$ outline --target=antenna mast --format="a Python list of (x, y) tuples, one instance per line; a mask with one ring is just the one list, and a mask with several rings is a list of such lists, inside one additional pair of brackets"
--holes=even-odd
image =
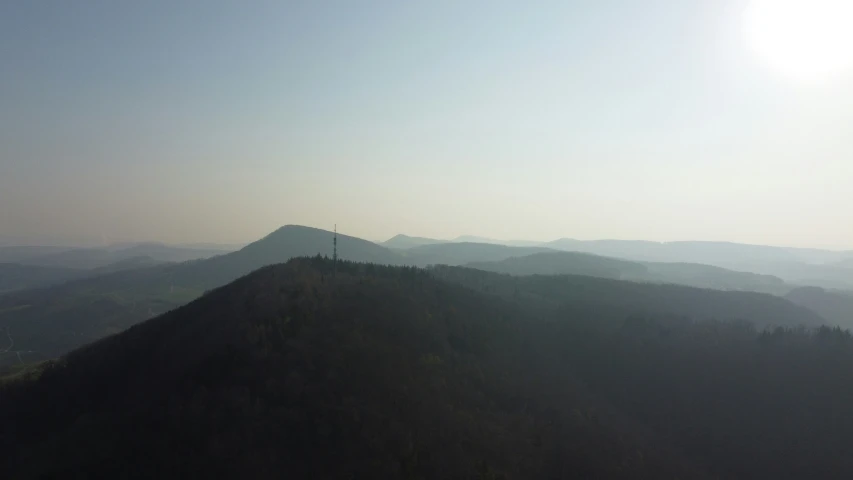
[(334, 227), (333, 248), (333, 278), (336, 277), (337, 254), (337, 240), (336, 223)]

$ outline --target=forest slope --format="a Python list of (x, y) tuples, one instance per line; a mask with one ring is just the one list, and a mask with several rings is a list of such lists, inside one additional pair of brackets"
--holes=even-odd
[[(846, 454), (853, 446), (853, 340), (848, 332), (830, 328), (757, 330), (746, 322), (696, 321), (678, 315), (637, 313), (603, 322), (589, 312), (555, 307), (543, 277), (513, 278), (460, 268), (420, 269), (341, 263), (334, 277), (332, 262), (314, 257), (262, 269), (170, 313), (83, 348), (0, 387), (0, 462), (9, 478), (282, 478), (623, 478), (849, 479), (853, 474), (853, 460)], [(439, 279), (478, 283), (498, 295), (480, 293)], [(503, 290), (516, 284), (518, 294)]]
[(265, 268), (184, 307), (75, 352), (45, 368), (38, 379), (7, 382), (0, 393), (0, 458), (11, 478), (76, 477), (97, 478), (418, 478), (650, 478), (700, 478), (700, 474), (657, 445), (645, 445), (628, 433), (615, 431), (594, 413), (596, 407), (572, 376), (537, 368), (549, 360), (534, 347), (544, 323), (535, 324), (516, 305), (438, 281), (418, 269), (341, 264), (333, 281), (331, 262), (314, 259)]
[(795, 304), (783, 298), (763, 293), (704, 289), (680, 285), (644, 283), (573, 275), (538, 275), (517, 277), (469, 268), (438, 266), (430, 269), (437, 277), (475, 289), (535, 305), (542, 305), (606, 322), (620, 322), (629, 314), (671, 315), (681, 316), (696, 320), (712, 319), (725, 320), (746, 320), (760, 328), (777, 326), (792, 327), (800, 326), (813, 327), (827, 324), (826, 320), (809, 309)]

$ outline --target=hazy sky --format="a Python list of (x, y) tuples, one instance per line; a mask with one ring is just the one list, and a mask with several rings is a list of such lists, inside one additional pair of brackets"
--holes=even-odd
[(703, 0), (467, 1), (143, 1), (2, 1), (0, 13), (0, 239), (78, 241), (246, 242), (288, 223), (332, 228), (373, 240), (401, 233), (444, 238), (461, 234), (547, 240), (559, 237), (668, 240), (704, 239), (800, 246), (853, 247), (853, 75), (806, 83), (775, 69), (751, 49), (740, 26), (745, 1)]

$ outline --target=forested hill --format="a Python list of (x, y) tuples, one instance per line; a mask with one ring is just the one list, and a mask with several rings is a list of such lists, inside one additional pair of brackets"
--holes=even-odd
[[(336, 233), (320, 229), (295, 225), (287, 225), (238, 251), (203, 261), (193, 262), (180, 265), (173, 270), (172, 277), (176, 283), (207, 289), (223, 285), (264, 266), (286, 262), (293, 257), (321, 255), (331, 258), (334, 250), (333, 241)], [(351, 261), (391, 265), (401, 265), (405, 263), (403, 257), (388, 249), (366, 240), (337, 233), (338, 245), (337, 251), (339, 258)]]
[(469, 263), (465, 266), (482, 270), (515, 275), (585, 275), (598, 277), (657, 283), (670, 283), (715, 289), (752, 291), (782, 295), (793, 289), (778, 277), (745, 272), (735, 271), (713, 266), (689, 263), (638, 262), (579, 252), (555, 252), (551, 251), (509, 258), (500, 261), (478, 262)]
[(499, 261), (471, 262), (464, 266), (487, 271), (517, 275), (584, 275), (605, 278), (619, 279), (630, 278), (644, 278), (648, 273), (648, 269), (640, 263), (631, 261), (585, 253), (573, 252), (552, 252), (535, 253), (524, 256), (513, 257)]
[[(0, 367), (53, 358), (85, 344), (187, 303), (206, 291), (226, 284), (260, 267), (286, 261), (293, 257), (318, 254), (331, 255), (333, 232), (297, 226), (287, 226), (236, 252), (203, 260), (120, 272), (76, 281), (42, 290), (31, 290), (0, 296), (0, 331), (4, 331), (10, 345), (0, 351)], [(734, 292), (717, 292), (666, 285), (644, 285), (621, 281), (609, 281), (586, 277), (540, 277), (515, 281), (508, 277), (472, 270), (460, 277), (465, 284), (477, 288), (503, 289), (504, 293), (514, 294), (519, 284), (533, 297), (542, 297), (562, 308), (588, 312), (597, 318), (614, 318), (621, 320), (627, 313), (644, 312), (686, 315), (691, 318), (747, 319), (762, 327), (770, 325), (819, 325), (825, 321), (812, 312), (782, 299), (755, 294)], [(338, 235), (338, 253), (343, 259), (388, 264), (413, 262), (414, 257), (407, 257), (373, 243), (353, 237)], [(450, 260), (461, 254), (486, 255), (496, 258), (515, 255), (526, 248), (475, 244), (429, 245), (434, 254)], [(604, 259), (625, 271), (622, 260)]]
[(0, 392), (0, 461), (8, 478), (257, 478), (551, 478), (702, 478), (701, 474), (662, 445), (644, 443), (640, 434), (614, 430), (610, 417), (574, 377), (549, 364), (551, 354), (541, 355), (537, 344), (544, 336), (545, 322), (537, 322), (516, 305), (433, 279), (423, 270), (342, 263), (333, 278), (331, 262), (315, 258), (262, 269), (175, 311), (74, 352), (44, 368), (37, 380), (9, 380)]
[[(58, 356), (87, 343), (122, 330), (141, 321), (166, 312), (197, 298), (205, 291), (221, 286), (264, 266), (285, 262), (294, 257), (321, 255), (332, 257), (335, 232), (289, 224), (235, 252), (188, 262), (111, 272), (129, 266), (123, 263), (91, 273), (95, 276), (48, 288), (22, 291), (0, 297), (0, 368), (14, 364), (34, 362)], [(337, 234), (337, 254), (344, 260), (396, 265), (425, 265), (429, 263), (463, 263), (479, 258), (501, 259), (520, 254), (527, 250), (497, 245), (455, 244), (439, 252), (395, 251), (359, 238)], [(148, 250), (158, 250), (153, 246), (144, 246)], [(32, 254), (31, 248), (22, 252)], [(21, 254), (16, 248), (12, 253)]]
[[(313, 257), (261, 269), (186, 306), (71, 353), (63, 359), (6, 380), (0, 387), (0, 460), (5, 478), (355, 478), (468, 479), (591, 478), (612, 479), (705, 478), (844, 479), (853, 477), (853, 389), (853, 340), (848, 332), (826, 328), (757, 330), (745, 322), (693, 321), (681, 316), (648, 312), (598, 319), (591, 310), (556, 309), (551, 288), (572, 285), (570, 276), (549, 287), (541, 276), (527, 282), (468, 269), (423, 270), (342, 262), (333, 277), (331, 261)], [(498, 294), (481, 293), (437, 278), (476, 283)], [(576, 285), (596, 299), (596, 288)], [(516, 283), (518, 293), (503, 290)]]
[(559, 310), (566, 313), (600, 320), (620, 322), (630, 314), (673, 315), (695, 319), (746, 320), (761, 328), (777, 326), (793, 327), (800, 326), (812, 327), (828, 324), (827, 320), (812, 311), (780, 297), (762, 293), (705, 289), (679, 285), (643, 283), (585, 276), (565, 275), (552, 276), (540, 275), (517, 277), (469, 268), (437, 266), (430, 270), (439, 278), (485, 292), (497, 294), (506, 298)]

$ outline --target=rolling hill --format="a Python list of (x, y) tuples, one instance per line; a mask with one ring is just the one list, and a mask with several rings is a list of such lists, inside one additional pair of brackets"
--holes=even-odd
[(596, 277), (659, 283), (669, 283), (725, 290), (739, 290), (778, 294), (785, 294), (792, 288), (776, 277), (745, 272), (738, 272), (708, 265), (681, 263), (643, 262), (635, 262), (590, 254), (574, 252), (544, 252), (521, 257), (515, 257), (497, 262), (473, 262), (465, 266), (482, 270), (515, 275), (587, 275)]
[(525, 240), (503, 240), (471, 235), (462, 235), (451, 241), (457, 243), (481, 243), (501, 245), (516, 247), (530, 247), (541, 246), (544, 242)]
[[(440, 267), (432, 271), (341, 262), (334, 277), (332, 262), (316, 257), (263, 268), (167, 314), (0, 381), (0, 461), (8, 478), (314, 478), (525, 479), (529, 478), (680, 479), (742, 478), (817, 479), (850, 478), (853, 466), (845, 452), (853, 447), (853, 389), (847, 381), (853, 361), (853, 341), (849, 333), (823, 328), (813, 332), (779, 329), (762, 333), (741, 322), (695, 321), (660, 313), (635, 314), (605, 322), (587, 312), (559, 305), (582, 295), (593, 308), (599, 302), (632, 304), (636, 290), (611, 290), (607, 297), (597, 294), (621, 284), (652, 292), (666, 306), (674, 293), (695, 298), (709, 291), (580, 277), (510, 277), (457, 267)], [(707, 300), (719, 303), (748, 294), (713, 292)], [(477, 292), (458, 283), (474, 283), (495, 293)]]
[[(206, 260), (179, 265), (172, 268), (170, 272), (175, 283), (202, 289), (208, 289), (220, 286), (264, 266), (285, 262), (295, 257), (320, 255), (332, 258), (334, 233), (326, 230), (294, 225), (287, 225), (261, 239), (235, 252)], [(366, 240), (337, 233), (339, 258), (351, 261), (393, 265), (405, 264), (404, 259), (400, 254)]]
[(450, 265), (460, 265), (473, 262), (501, 261), (512, 257), (523, 256), (552, 250), (540, 247), (520, 247), (483, 243), (469, 243), (452, 243), (427, 245), (411, 248), (404, 252), (407, 259), (420, 266), (441, 264)]
[(23, 265), (12, 263), (0, 263), (0, 294), (25, 289), (46, 286), (63, 282), (84, 276), (88, 272), (75, 269), (56, 267), (44, 267), (27, 265)]
[(845, 291), (832, 291), (817, 287), (802, 287), (793, 290), (786, 295), (786, 298), (796, 304), (803, 306), (812, 310), (819, 314), (831, 324), (836, 325), (846, 329), (853, 329), (853, 292)]
[(640, 263), (585, 253), (548, 251), (524, 256), (512, 257), (500, 261), (478, 262), (472, 262), (465, 265), (467, 267), (488, 271), (513, 275), (584, 275), (605, 278), (619, 279), (630, 278), (641, 278), (648, 274), (648, 269)]
[[(332, 232), (302, 226), (286, 226), (236, 252), (200, 260), (113, 272), (81, 279), (48, 288), (16, 292), (0, 297), (0, 331), (6, 331), (14, 340), (15, 348), (0, 352), (0, 366), (23, 362), (33, 362), (55, 357), (90, 342), (125, 329), (141, 321), (166, 312), (197, 298), (206, 291), (226, 284), (261, 267), (284, 262), (297, 256), (332, 255)], [(384, 264), (402, 264), (404, 259), (392, 251), (365, 240), (338, 234), (338, 254), (343, 259)]]
[(584, 241), (571, 239), (560, 239), (542, 245), (559, 250), (581, 252), (645, 262), (687, 263), (708, 265), (745, 272), (776, 276), (791, 284), (820, 286), (827, 288), (853, 289), (853, 269), (844, 268), (836, 263), (853, 257), (853, 253), (846, 251), (780, 247), (722, 242), (684, 241), (676, 242), (664, 242), (609, 240)]
[(396, 249), (407, 249), (419, 246), (445, 243), (449, 241), (420, 237), (415, 237), (399, 234), (382, 243), (383, 246)]
[(138, 256), (127, 258), (108, 265), (90, 270), (90, 275), (101, 275), (123, 271), (151, 267), (164, 264), (169, 262), (158, 260), (146, 255)]
[(17, 262), (29, 265), (83, 269), (94, 269), (106, 267), (112, 264), (140, 257), (148, 257), (158, 262), (180, 262), (211, 257), (225, 253), (221, 250), (177, 247), (154, 243), (143, 243), (124, 247), (88, 248), (67, 249), (58, 252), (24, 258)]
[(773, 262), (784, 263), (800, 262), (806, 264), (823, 264), (851, 257), (851, 252), (744, 244), (728, 242), (690, 241), (658, 242), (630, 240), (594, 240), (586, 241), (564, 238), (543, 244), (554, 249), (583, 252), (643, 261), (682, 262), (715, 265)]
[[(6, 331), (14, 340), (14, 347), (0, 352), (0, 366), (24, 362), (33, 362), (55, 357), (90, 342), (125, 329), (141, 321), (169, 311), (197, 298), (207, 291), (224, 285), (261, 267), (285, 262), (294, 257), (323, 255), (331, 257), (333, 232), (301, 226), (286, 226), (238, 251), (205, 259), (116, 272), (72, 281), (53, 287), (14, 292), (0, 297), (0, 331)], [(417, 247), (403, 252), (388, 249), (365, 240), (338, 234), (338, 257), (347, 260), (392, 265), (460, 264), (470, 262), (473, 258), (500, 259), (541, 251), (538, 247), (528, 248), (481, 244), (448, 244)], [(813, 325), (821, 322), (799, 311), (793, 312), (781, 307), (777, 313), (784, 325), (799, 323)], [(751, 318), (747, 300), (737, 300), (745, 305), (740, 308), (718, 311), (726, 317), (732, 316)], [(730, 303), (726, 298), (708, 299), (699, 293), (695, 301)], [(761, 325), (772, 322), (764, 316), (755, 320)], [(601, 301), (607, 301), (606, 288), (602, 287)], [(616, 285), (616, 291), (629, 287)]]
[(0, 246), (0, 263), (25, 263), (27, 260), (39, 257), (51, 255), (71, 250), (72, 248), (67, 247), (45, 246)]
[(828, 324), (826, 320), (811, 310), (774, 295), (745, 291), (727, 291), (699, 288), (681, 285), (644, 283), (586, 276), (565, 275), (555, 276), (512, 276), (463, 267), (436, 266), (430, 269), (438, 278), (506, 298), (546, 305), (572, 315), (580, 315), (603, 322), (621, 322), (628, 316), (636, 314), (671, 315), (698, 320), (714, 319), (723, 320), (746, 320), (759, 328), (804, 326), (815, 327)]

